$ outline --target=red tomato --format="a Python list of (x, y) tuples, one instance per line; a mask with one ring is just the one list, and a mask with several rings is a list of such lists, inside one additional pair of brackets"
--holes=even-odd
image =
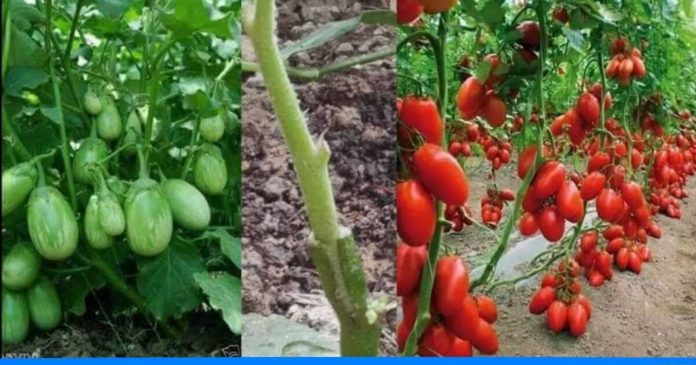
[(472, 339), (470, 340), (473, 346), (481, 353), (490, 355), (494, 354), (498, 351), (499, 345), (497, 335), (493, 327), (487, 322), (483, 319), (479, 318), (478, 321), (479, 322), (478, 327)]
[(435, 231), (436, 223), (436, 216), (435, 205), (432, 198), (418, 180), (411, 179), (397, 184), (396, 191), (397, 223), (397, 230), (399, 235), (407, 244), (415, 246), (422, 246), (428, 243)]
[(442, 139), (444, 126), (439, 114), (436, 103), (432, 99), (423, 97), (413, 96), (407, 96), (403, 101), (399, 118), (406, 124), (422, 134), (426, 142), (439, 145)]
[(598, 271), (606, 278), (604, 279), (610, 280), (613, 276), (612, 268), (611, 267), (612, 257), (609, 253), (605, 252), (601, 252), (596, 259), (595, 266)]
[(608, 222), (614, 222), (621, 216), (624, 206), (624, 202), (620, 195), (618, 195), (613, 189), (603, 189), (600, 193), (597, 199), (597, 211), (600, 218)]
[(525, 236), (530, 236), (536, 233), (539, 229), (538, 223), (535, 214), (527, 212), (525, 212), (522, 216), (520, 220), (519, 227), (520, 233)]
[(548, 206), (543, 208), (539, 214), (538, 219), (539, 227), (545, 239), (552, 242), (560, 240), (563, 236), (565, 232), (565, 221), (555, 206)]
[(444, 321), (448, 329), (458, 337), (462, 339), (469, 340), (471, 341), (473, 337), (476, 333), (479, 327), (479, 316), (478, 309), (474, 300), (471, 296), (467, 295), (460, 304), (458, 310), (451, 316), (444, 317)]
[(639, 79), (643, 78), (646, 74), (646, 70), (645, 66), (643, 62), (639, 57), (631, 56), (630, 59), (633, 63), (633, 67), (632, 74), (635, 76)]
[(644, 205), (644, 200), (643, 193), (641, 187), (637, 183), (633, 182), (625, 182), (621, 187), (621, 194), (623, 198), (632, 210), (636, 210), (640, 208)]
[(517, 26), (516, 30), (522, 35), (520, 40), (519, 38), (517, 42), (527, 48), (536, 49), (539, 47), (540, 41), (540, 27), (538, 22), (532, 21), (523, 21)]
[(415, 292), (402, 298), (403, 321), (409, 326), (409, 328), (413, 326), (415, 322), (418, 310), (419, 293)]
[(584, 307), (580, 304), (576, 302), (570, 305), (567, 310), (568, 324), (570, 334), (576, 337), (580, 336), (585, 333), (588, 319), (587, 313)]
[(638, 274), (641, 272), (641, 268), (643, 260), (641, 258), (636, 252), (632, 251), (630, 251), (628, 257), (628, 268), (635, 273)]
[(600, 116), (600, 106), (598, 100), (595, 96), (590, 93), (583, 93), (579, 98), (577, 103), (577, 107), (578, 113), (584, 122), (588, 126), (596, 126)]
[(413, 158), (414, 165), (419, 178), (425, 188), (438, 199), (448, 204), (459, 206), (466, 204), (469, 192), (469, 185), (468, 180), (462, 168), (454, 157), (439, 146), (431, 143), (426, 143), (415, 152)]
[(433, 294), (435, 305), (439, 313), (445, 316), (451, 316), (461, 309), (462, 303), (468, 295), (469, 282), (468, 273), (465, 265), (458, 256), (445, 256), (438, 260), (436, 268)]
[(568, 313), (567, 307), (563, 302), (556, 300), (549, 307), (547, 311), (547, 323), (549, 328), (553, 331), (557, 333), (561, 332), (565, 327), (567, 319)]
[(520, 179), (524, 179), (528, 171), (533, 167), (536, 155), (537, 150), (536, 146), (532, 145), (523, 150), (520, 154), (518, 164), (517, 172)]
[(617, 252), (623, 247), (624, 247), (624, 239), (621, 237), (617, 237), (608, 242), (607, 246), (606, 247), (606, 251), (611, 254), (613, 254)]
[[(543, 276), (541, 283), (541, 287), (550, 287), (552, 288), (560, 284), (560, 281), (554, 274), (548, 273)], [(555, 296), (554, 299), (555, 301)]]
[(424, 331), (421, 340), (418, 350), (418, 355), (426, 357), (437, 357), (444, 356), (450, 351), (452, 344), (454, 338), (447, 330), (444, 326), (437, 324), (431, 325)]
[(651, 222), (647, 229), (647, 232), (650, 236), (658, 239), (661, 238), (662, 233), (661, 229), (655, 222)]
[(403, 243), (397, 244), (396, 271), (396, 287), (398, 296), (404, 296), (413, 293), (419, 286), (423, 268), (427, 259), (428, 252), (426, 246), (412, 247)]
[(617, 253), (615, 257), (616, 266), (620, 268), (618, 269), (624, 270), (628, 267), (629, 259), (629, 253), (628, 249), (624, 247), (620, 249)]
[(595, 250), (598, 240), (598, 235), (596, 231), (591, 231), (582, 235), (582, 236), (580, 240), (580, 247), (582, 252), (589, 252)]
[(401, 24), (405, 24), (410, 23), (416, 20), (421, 14), (423, 10), (423, 6), (419, 4), (418, 0), (397, 0), (397, 23)]
[(571, 222), (578, 223), (583, 217), (585, 212), (583, 198), (582, 200), (581, 193), (573, 181), (566, 181), (558, 191), (556, 198), (556, 203), (558, 211), (562, 217)]
[(538, 171), (530, 188), (532, 188), (535, 196), (539, 199), (544, 199), (555, 194), (559, 190), (563, 183), (565, 178), (566, 172), (564, 165), (556, 161), (547, 161), (540, 166)]
[(611, 157), (608, 153), (604, 152), (600, 152), (591, 156), (588, 161), (587, 173), (591, 173), (596, 171), (600, 171), (603, 168), (611, 163)]
[(601, 286), (604, 282), (606, 278), (598, 271), (594, 271), (594, 270), (589, 273), (588, 278), (588, 282), (590, 286), (597, 287)]
[(453, 335), (454, 338), (451, 345), (450, 350), (445, 356), (452, 357), (472, 357), (472, 346), (470, 342), (459, 338)]
[(473, 119), (477, 114), (483, 102), (484, 102), (485, 90), (484, 86), (477, 77), (473, 76), (465, 80), (460, 87), (457, 96), (457, 105), (462, 118), (466, 120)]
[(502, 76), (497, 74), (498, 68), (501, 62), (499, 56), (495, 54), (488, 54), (482, 59), (486, 62), (490, 63), (490, 70), (485, 84), (491, 88), (502, 80)]
[(496, 305), (493, 299), (485, 295), (481, 295), (475, 298), (475, 300), (477, 305), (479, 316), (485, 320), (489, 323), (493, 324), (497, 319), (498, 314)]
[(626, 79), (630, 80), (630, 76), (632, 75), (634, 67), (634, 64), (631, 58), (628, 58), (623, 60), (620, 64), (619, 68), (618, 73), (619, 78)]
[(569, 15), (566, 9), (562, 7), (556, 7), (553, 11), (553, 15), (554, 19), (563, 24), (567, 23), (569, 20)]
[(499, 127), (505, 122), (506, 116), (506, 107), (505, 103), (496, 96), (492, 94), (492, 96), (487, 97), (482, 106), (480, 112), (482, 117), (487, 120), (489, 124), (493, 127)]
[(408, 337), (409, 336), (412, 329), (403, 321), (399, 323), (397, 330), (397, 339), (398, 351), (401, 352), (404, 350)]
[(583, 306), (586, 312), (588, 321), (591, 317), (592, 311), (592, 305), (588, 298), (581, 294), (579, 294), (576, 299), (576, 302)]
[(624, 228), (620, 225), (616, 224), (610, 226), (605, 229), (603, 233), (603, 237), (608, 240), (612, 240), (616, 238), (622, 237), (625, 235), (624, 230)]
[[(523, 198), (522, 206), (525, 212), (536, 213), (542, 206), (544, 201), (536, 198), (530, 186)], [(538, 223), (538, 216), (537, 221)]]
[(548, 286), (544, 286), (538, 290), (533, 296), (529, 304), (529, 309), (530, 313), (535, 314), (540, 314), (547, 310), (548, 307), (556, 300), (556, 296), (555, 291), (552, 287)]

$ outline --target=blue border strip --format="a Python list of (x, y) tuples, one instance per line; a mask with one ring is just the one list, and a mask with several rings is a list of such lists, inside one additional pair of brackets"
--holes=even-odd
[(284, 365), (323, 364), (336, 361), (348, 364), (370, 365), (375, 364), (422, 364), (427, 363), (452, 364), (497, 364), (532, 365), (569, 365), (582, 364), (643, 365), (654, 364), (677, 365), (696, 365), (696, 358), (603, 358), (595, 357), (579, 358), (557, 357), (485, 357), (461, 358), (416, 358), (394, 357), (362, 358), (302, 358), (298, 357), (234, 358), (109, 358), (23, 359), (6, 358), (2, 358), (2, 363), (9, 365), (15, 364), (22, 365), (29, 362), (41, 364), (60, 365), (77, 364), (81, 365), (102, 364), (152, 365), (155, 360), (158, 365), (165, 364), (185, 365), (198, 364), (227, 364), (234, 362), (246, 364), (275, 365), (280, 364)]

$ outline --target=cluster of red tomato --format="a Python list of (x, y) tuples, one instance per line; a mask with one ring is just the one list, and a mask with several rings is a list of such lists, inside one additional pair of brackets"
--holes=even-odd
[(490, 126), (495, 127), (500, 127), (505, 122), (507, 110), (506, 104), (497, 96), (494, 89), (495, 85), (501, 81), (501, 76), (497, 74), (500, 62), (500, 58), (496, 55), (489, 55), (484, 58), (484, 62), (489, 62), (491, 66), (487, 80), (483, 83), (477, 76), (471, 76), (462, 83), (457, 94), (457, 106), (463, 120), (470, 120), (474, 118), (478, 115), (487, 121)]
[(610, 78), (617, 78), (620, 85), (625, 86), (630, 85), (632, 75), (639, 79), (644, 77), (647, 73), (646, 68), (642, 60), (641, 50), (634, 48), (628, 50), (628, 43), (626, 39), (620, 37), (613, 40), (611, 44), (611, 50), (613, 57), (608, 63), (606, 67), (606, 75)]
[(541, 286), (532, 297), (529, 304), (529, 311), (533, 314), (541, 314), (546, 312), (547, 325), (554, 333), (559, 333), (565, 329), (572, 335), (577, 337), (585, 333), (592, 311), (592, 305), (588, 298), (581, 294), (582, 287), (577, 277), (580, 271), (579, 265), (573, 260), (561, 261), (558, 269), (545, 275), (541, 282)]
[[(566, 179), (566, 170), (564, 165), (558, 161), (548, 160), (541, 164), (532, 181), (523, 199), (522, 206), (525, 213), (522, 215), (519, 225), (520, 232), (525, 236), (534, 235), (539, 229), (546, 240), (553, 242), (557, 241), (564, 237), (566, 220), (577, 224), (584, 216), (585, 208), (579, 189), (574, 181)], [(524, 178), (534, 162), (537, 147), (533, 146), (527, 148), (520, 156), (518, 171), (520, 178)]]
[[(469, 294), (469, 278), (467, 268), (458, 256), (444, 256), (439, 259), (436, 266), (431, 311), (432, 320), (425, 330), (418, 344), (418, 353), (422, 356), (472, 356), (472, 346), (483, 354), (495, 354), (498, 349), (498, 337), (492, 325), (497, 319), (497, 310), (494, 300), (483, 295), (475, 297)], [(420, 277), (412, 276), (413, 282), (407, 282), (404, 274), (400, 275), (403, 281), (399, 281), (399, 267), (397, 263), (397, 293), (403, 296), (403, 320), (399, 325), (397, 332), (397, 341), (400, 351), (404, 348), (407, 339), (415, 323), (418, 307), (418, 286)], [(419, 267), (408, 267), (414, 271), (421, 271), (425, 262), (425, 254), (417, 253)]]
[[(550, 127), (551, 133), (555, 136), (560, 136), (566, 129), (570, 140), (573, 144), (580, 145), (584, 140), (587, 134), (592, 132), (596, 128), (599, 121), (601, 111), (599, 101), (602, 97), (602, 84), (596, 83), (590, 87), (588, 91), (580, 95), (575, 106), (570, 108), (563, 114), (555, 118)], [(611, 93), (606, 93), (604, 100), (604, 106), (605, 110), (610, 108), (613, 104)]]
[(480, 134), (478, 125), (473, 123), (458, 123), (454, 128), (453, 126), (450, 136), (450, 142), (448, 150), (454, 156), (460, 156), (469, 157), (471, 154), (471, 148), (470, 143), (474, 143), (478, 141)]
[(650, 201), (653, 214), (660, 212), (672, 218), (681, 218), (679, 199), (687, 198), (688, 194), (683, 188), (686, 182), (686, 177), (693, 175), (696, 171), (696, 139), (693, 134), (687, 136), (680, 134), (675, 137), (666, 138), (666, 142), (660, 150), (654, 153), (654, 159), (649, 179), (651, 190)]
[(585, 275), (590, 286), (596, 287), (601, 286), (605, 280), (611, 280), (613, 277), (612, 262), (613, 258), (609, 253), (598, 249), (598, 234), (595, 230), (584, 233), (581, 237), (579, 246), (580, 250), (576, 254), (575, 259), (585, 270)]
[(502, 217), (502, 213), (504, 202), (514, 201), (515, 197), (515, 194), (512, 190), (508, 189), (497, 190), (493, 188), (489, 188), (481, 200), (481, 212), (482, 222), (491, 226), (495, 227)]
[(447, 205), (444, 213), (445, 219), (452, 223), (449, 225), (445, 226), (444, 231), (447, 232), (453, 231), (456, 232), (461, 232), (465, 224), (466, 226), (470, 225), (473, 223), (470, 218), (472, 213), (467, 203), (462, 206)]
[(497, 170), (505, 164), (510, 162), (512, 151), (512, 146), (510, 142), (497, 140), (485, 134), (480, 137), (479, 141), (483, 148), (487, 160), (491, 162), (493, 170)]

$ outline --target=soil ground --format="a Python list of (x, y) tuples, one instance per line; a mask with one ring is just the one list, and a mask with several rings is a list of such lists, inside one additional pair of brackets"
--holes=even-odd
[[(306, 82), (295, 80), (295, 87), (312, 134), (316, 137), (322, 134), (331, 150), (330, 173), (341, 224), (352, 228), (361, 253), (370, 291), (377, 296), (394, 297), (395, 215), (393, 194), (395, 183), (395, 62), (394, 57), (327, 76), (318, 81)], [(309, 229), (296, 176), (269, 99), (259, 75), (248, 75), (243, 87), (243, 200), (244, 237), (243, 242), (243, 312), (267, 315), (273, 313), (287, 317), (325, 333), (338, 335), (338, 325), (331, 307), (324, 298), (318, 276), (308, 254)], [(341, 1), (328, 5), (320, 0), (278, 2), (280, 16), (278, 34), (282, 47), (286, 42), (298, 39), (327, 22), (351, 18), (368, 9), (385, 8), (381, 1)], [(355, 30), (316, 49), (293, 56), (289, 62), (296, 67), (316, 67), (329, 64), (346, 57), (367, 53), (385, 47), (394, 47), (395, 32), (387, 27), (361, 26)], [(395, 311), (391, 310), (386, 319), (382, 354), (395, 353), (393, 332)], [(243, 51), (245, 60), (253, 60), (250, 43), (245, 39)]]
[[(583, 291), (592, 302), (593, 310), (586, 334), (577, 339), (565, 333), (557, 336), (547, 328), (544, 315), (538, 316), (528, 313), (529, 300), (537, 287), (523, 286), (518, 288), (502, 287), (493, 291), (492, 296), (498, 305), (499, 318), (495, 324), (500, 344), (499, 356), (673, 356), (696, 356), (696, 205), (693, 196), (682, 203), (682, 220), (675, 220), (659, 215), (656, 220), (663, 230), (663, 238), (650, 241), (652, 261), (644, 265), (640, 275), (615, 270), (614, 278), (599, 288), (590, 287), (582, 277)], [(461, 234), (447, 236), (446, 243), (459, 248), (463, 252), (481, 254), (493, 246), (493, 240), (481, 230), (470, 226)], [(487, 170), (477, 170), (478, 163), (468, 169), (471, 185), (470, 203), (475, 217), (480, 217), (479, 201), (485, 192)], [(509, 187), (516, 191), (520, 181), (516, 178), (514, 163), (505, 167), (498, 175), (498, 187)], [(686, 190), (693, 195), (696, 190), (696, 178), (691, 177)]]
[(96, 309), (100, 307), (91, 300), (87, 303), (95, 310), (90, 314), (65, 321), (57, 328), (49, 332), (33, 332), (29, 338), (19, 345), (3, 345), (2, 357), (45, 357), (52, 358), (75, 357), (196, 357), (231, 356), (234, 351), (230, 343), (239, 343), (239, 338), (232, 335), (218, 314), (213, 312), (206, 313), (200, 312), (193, 314), (185, 330), (177, 338), (169, 338), (154, 331), (153, 324), (148, 323), (141, 317), (119, 316), (107, 321), (106, 317)]

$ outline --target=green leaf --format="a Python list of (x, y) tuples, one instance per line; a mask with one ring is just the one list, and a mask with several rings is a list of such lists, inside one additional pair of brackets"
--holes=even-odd
[(389, 10), (370, 10), (362, 13), (360, 17), (363, 23), (369, 25), (379, 25), (396, 26), (396, 15), (393, 11)]
[(196, 32), (208, 32), (222, 38), (232, 38), (233, 32), (231, 25), (231, 12), (223, 15), (212, 8), (208, 4), (202, 0), (172, 0), (173, 11), (165, 13), (161, 16), (164, 23), (172, 32), (178, 36), (186, 36)]
[(208, 297), (208, 301), (211, 307), (222, 312), (223, 319), (233, 333), (241, 333), (242, 322), (241, 307), (241, 280), (226, 273), (219, 276), (213, 277), (207, 272), (194, 273), (194, 277), (199, 286)]
[(299, 52), (309, 50), (318, 47), (347, 33), (356, 28), (362, 22), (362, 16), (334, 22), (327, 23), (319, 27), (303, 38), (290, 44), (282, 49), (281, 50), (282, 57), (286, 59), (292, 55)]
[(110, 18), (119, 18), (131, 7), (132, 0), (96, 0), (96, 4), (101, 13), (105, 15), (105, 17)]
[(12, 22), (20, 29), (24, 31), (30, 29), (31, 25), (35, 23), (44, 21), (44, 15), (35, 7), (28, 4), (22, 0), (11, 0), (9, 7), (12, 12)]
[(41, 67), (45, 65), (47, 58), (44, 51), (30, 36), (13, 26), (11, 28), (11, 40), (12, 50), (9, 54), (9, 66), (18, 66)]
[(14, 67), (9, 69), (3, 81), (3, 87), (8, 95), (20, 97), (24, 89), (34, 89), (38, 86), (48, 82), (49, 76), (44, 69), (32, 67), (21, 67)]
[(232, 236), (227, 230), (221, 229), (216, 229), (211, 231), (207, 231), (202, 237), (209, 238), (218, 239), (219, 241), (221, 250), (224, 255), (230, 259), (230, 261), (238, 267), (241, 268), (241, 238)]
[(490, 29), (497, 29), (500, 25), (504, 23), (505, 19), (505, 12), (502, 7), (504, 0), (488, 0), (483, 9), (482, 14), (484, 22), (488, 25)]
[(141, 259), (139, 263), (139, 273), (137, 279), (137, 286), (140, 293), (146, 300), (148, 309), (158, 320), (170, 317), (178, 318), (184, 313), (193, 309), (201, 303), (201, 294), (193, 276), (196, 273), (205, 271), (203, 259), (193, 245), (174, 239), (166, 250), (158, 256), (151, 259)]
[(106, 283), (105, 279), (98, 270), (92, 270), (86, 273), (76, 274), (71, 274), (60, 281), (57, 290), (60, 295), (62, 304), (65, 311), (72, 313), (78, 316), (84, 315), (86, 310), (85, 301), (88, 294), (93, 290), (101, 289)]
[(192, 95), (199, 91), (204, 91), (205, 93), (206, 87), (206, 80), (201, 77), (182, 77), (180, 83), (179, 81), (178, 86), (181, 91), (183, 95)]
[(574, 30), (567, 27), (563, 27), (562, 30), (563, 33), (568, 40), (570, 46), (574, 49), (578, 51), (582, 51), (585, 45), (585, 41), (583, 35), (580, 31)]

